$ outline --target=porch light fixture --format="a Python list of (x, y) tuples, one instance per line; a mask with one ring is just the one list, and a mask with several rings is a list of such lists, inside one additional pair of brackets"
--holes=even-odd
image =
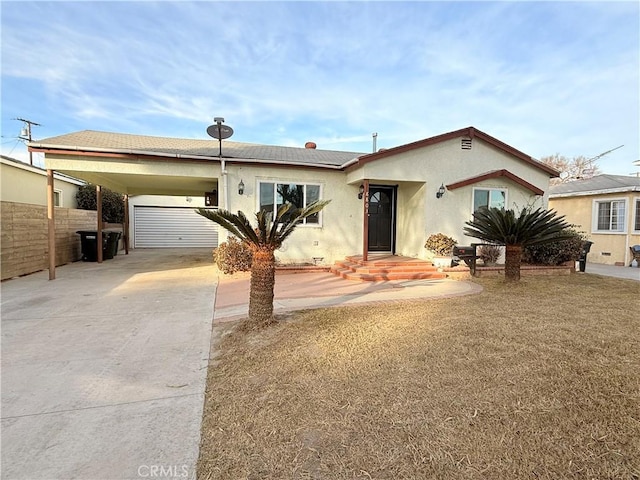
[(245, 186), (242, 179), (238, 185), (238, 193), (239, 195), (243, 195)]
[(359, 188), (358, 199), (362, 199), (364, 194), (365, 188), (363, 184), (361, 184)]
[(444, 195), (446, 190), (444, 185), (442, 183), (441, 185), (436, 193), (436, 198), (440, 198)]

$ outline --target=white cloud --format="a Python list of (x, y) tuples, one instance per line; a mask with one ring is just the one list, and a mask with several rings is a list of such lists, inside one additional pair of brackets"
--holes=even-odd
[(86, 128), (176, 136), (202, 136), (214, 116), (222, 115), (236, 129), (235, 140), (300, 145), (311, 138), (324, 148), (370, 151), (372, 131), (379, 132), (378, 146), (392, 146), (472, 124), (536, 157), (557, 152), (569, 155), (596, 154), (624, 142), (627, 146), (615, 153), (617, 174), (640, 157), (638, 150), (638, 5), (634, 3), (488, 3), (285, 2), (281, 3), (196, 2), (54, 3), (3, 3), (2, 37), (3, 110), (27, 115), (6, 89), (22, 83), (38, 86), (40, 112), (56, 134)]

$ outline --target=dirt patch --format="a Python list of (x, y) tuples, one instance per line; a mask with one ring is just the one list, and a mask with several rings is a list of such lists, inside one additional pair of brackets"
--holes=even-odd
[(198, 479), (370, 478), (385, 479), (407, 478), (486, 479), (541, 478), (547, 479), (640, 478), (640, 328), (635, 301), (640, 291), (638, 282), (593, 276), (575, 275), (567, 277), (532, 277), (510, 286), (495, 278), (477, 279), (485, 292), (470, 297), (315, 310), (291, 314), (265, 331), (244, 333), (229, 331), (220, 337), (214, 366), (209, 368)]

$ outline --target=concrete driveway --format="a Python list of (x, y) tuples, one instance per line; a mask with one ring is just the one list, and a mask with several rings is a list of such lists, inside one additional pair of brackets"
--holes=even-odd
[(47, 271), (3, 282), (1, 286), (2, 330), (1, 455), (2, 479), (83, 479), (194, 478), (199, 445), (203, 400), (210, 344), (216, 280), (210, 249), (134, 250), (128, 257), (122, 254), (101, 264), (80, 262), (57, 268), (57, 280), (49, 281)]

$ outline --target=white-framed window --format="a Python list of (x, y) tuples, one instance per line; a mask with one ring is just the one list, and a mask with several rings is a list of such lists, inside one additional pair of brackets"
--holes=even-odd
[(499, 208), (506, 208), (507, 190), (503, 188), (486, 188), (478, 187), (473, 189), (473, 212), (476, 212), (480, 207)]
[(54, 206), (58, 207), (62, 207), (63, 205), (63, 194), (62, 190), (54, 189)]
[(636, 197), (634, 200), (634, 215), (633, 219), (634, 219), (633, 227), (635, 232), (640, 232), (640, 197)]
[(592, 231), (597, 232), (625, 233), (626, 229), (625, 227), (626, 217), (626, 199), (611, 199), (609, 200), (594, 200), (593, 213), (593, 226)]
[[(265, 210), (269, 212), (277, 212), (278, 208), (285, 203), (290, 203), (296, 208), (303, 208), (315, 201), (322, 199), (322, 189), (320, 184), (311, 183), (276, 182), (270, 181), (259, 181), (259, 210)], [(304, 219), (302, 225), (321, 226), (321, 211)]]

